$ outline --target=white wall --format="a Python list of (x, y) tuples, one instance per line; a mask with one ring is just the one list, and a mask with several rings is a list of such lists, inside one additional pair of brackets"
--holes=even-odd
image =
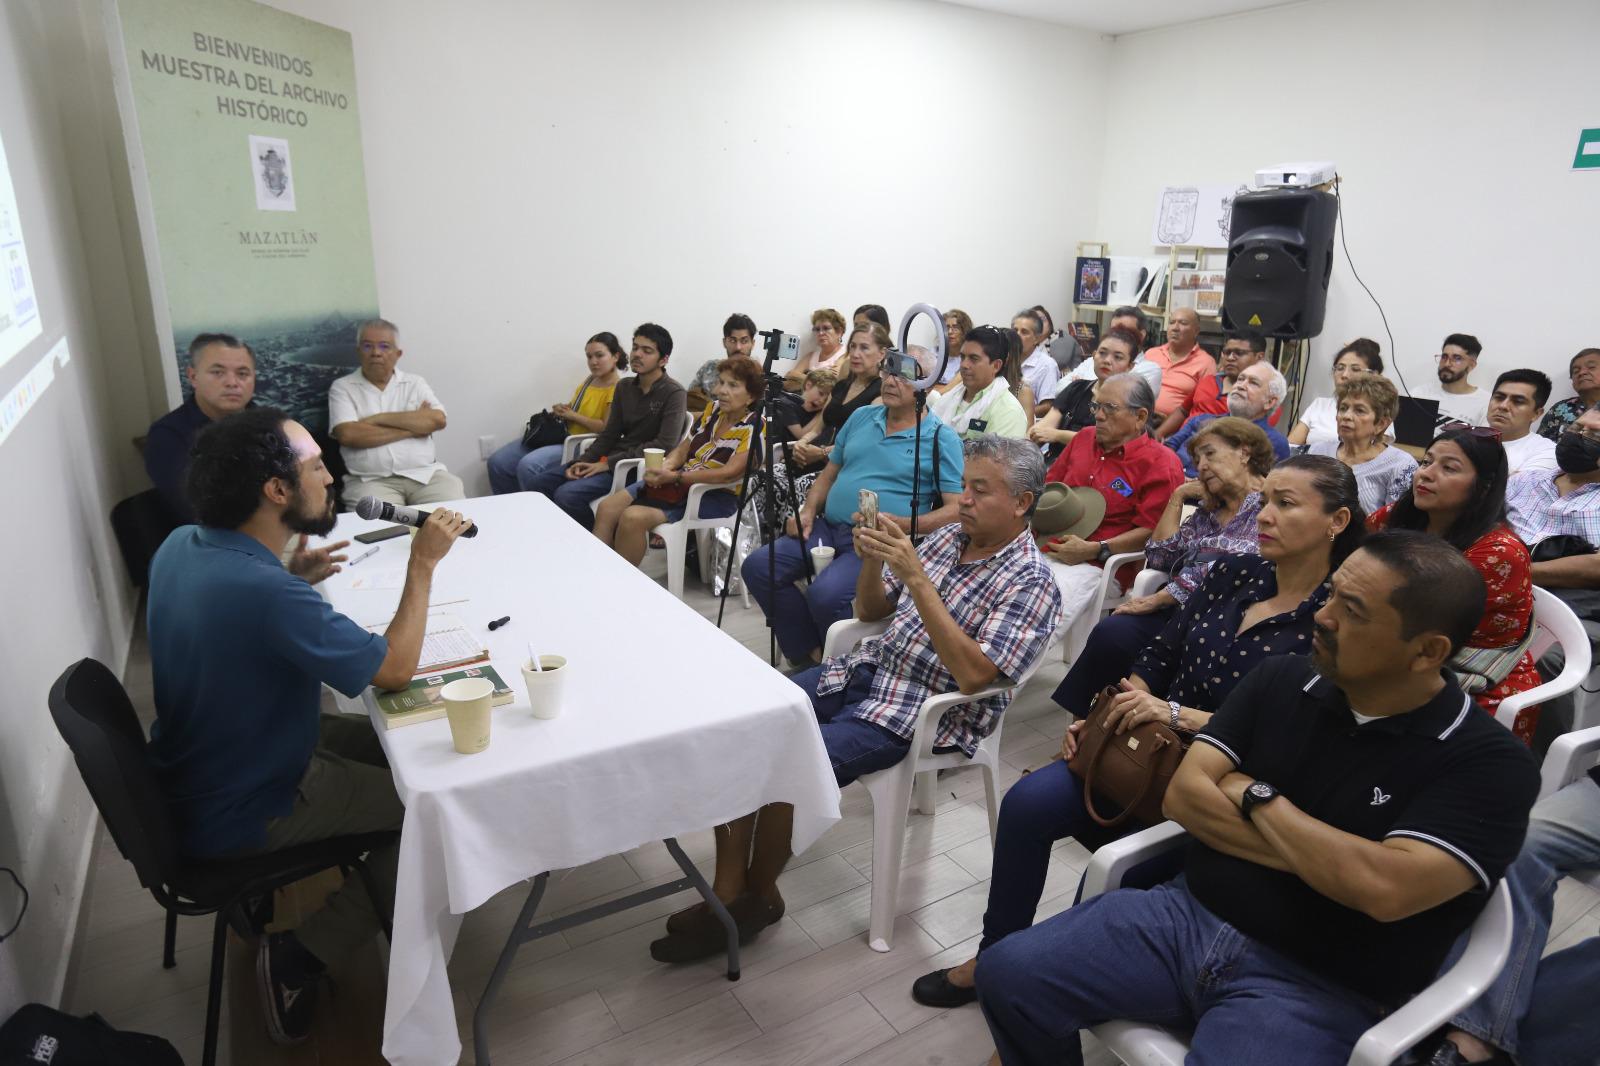
[(476, 437), (509, 438), (532, 408), (566, 397), (581, 378), (583, 339), (602, 328), (623, 337), (646, 319), (666, 325), (677, 345), (670, 371), (682, 381), (720, 349), (720, 323), (733, 310), (750, 313), (761, 328), (806, 329), (812, 308), (883, 302), (895, 320), (912, 301), (964, 307), (980, 321), (1002, 319), (1034, 301), (1066, 311), (1072, 244), (1094, 221), (1109, 41), (1089, 33), (919, 0), (618, 0), (578, 3), (272, 0), (277, 7), (349, 30), (353, 34), (381, 307), (402, 326), (406, 368), (427, 375), (451, 412), (440, 455), (476, 491), (488, 491)]
[[(0, 4), (0, 117), (45, 331), (0, 372), (0, 388), (8, 389), (64, 335), (69, 340), (73, 360), (0, 448), (0, 496), (13, 504), (0, 532), (6, 619), (0, 631), (0, 674), (7, 688), (0, 715), (0, 863), (17, 869), (31, 893), (32, 904), (16, 937), (0, 946), (0, 1019), (25, 1000), (56, 1001), (64, 977), (93, 829), (93, 810), (70, 755), (50, 722), (45, 698), (56, 675), (69, 663), (89, 654), (121, 671), (130, 635), (134, 603), (108, 525), (108, 511), (119, 494), (121, 453), (133, 447), (114, 427), (119, 416), (110, 403), (107, 348), (102, 344), (64, 140), (46, 52), (53, 27), (39, 4)], [(0, 878), (0, 924), (8, 924), (15, 910), (10, 881)]]
[[(1543, 369), (1570, 396), (1565, 367), (1576, 350), (1600, 343), (1591, 308), (1600, 278), (1600, 171), (1572, 172), (1579, 129), (1600, 124), (1593, 84), (1593, 47), (1600, 38), (1600, 6), (1586, 0), (1533, 0), (1510, 5), (1479, 0), (1321, 0), (1317, 2), (1118, 38), (1113, 50), (1109, 123), (1100, 184), (1098, 232), (1121, 255), (1148, 249), (1156, 195), (1163, 184), (1248, 181), (1257, 167), (1285, 161), (1331, 158), (1340, 168), (1351, 256), (1388, 314), (1404, 375), (1414, 391), (1436, 383), (1431, 358), (1448, 332), (1473, 332), (1485, 345), (1473, 382), (1487, 389), (1499, 371), (1523, 365)], [(1395, 362), (1377, 312), (1338, 251), (1324, 332), (1313, 344), (1307, 396), (1330, 393), (1330, 356), (1344, 341), (1363, 334), (1381, 342), (1387, 362)]]

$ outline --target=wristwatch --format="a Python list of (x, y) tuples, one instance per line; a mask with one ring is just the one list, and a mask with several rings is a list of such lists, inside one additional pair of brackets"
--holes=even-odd
[(1170, 711), (1170, 718), (1169, 727), (1175, 732), (1179, 730), (1181, 708), (1181, 704), (1176, 700), (1167, 700)]
[(1275, 787), (1264, 781), (1256, 780), (1245, 789), (1240, 807), (1240, 815), (1247, 821), (1251, 821), (1254, 808), (1269, 802), (1278, 796), (1278, 791)]
[(1109, 541), (1100, 541), (1097, 559), (1099, 562), (1104, 563), (1109, 558), (1112, 553)]

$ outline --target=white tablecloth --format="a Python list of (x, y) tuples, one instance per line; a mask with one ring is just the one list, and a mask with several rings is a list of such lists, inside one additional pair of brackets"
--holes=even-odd
[[(459, 540), (437, 569), (431, 603), (466, 596), (469, 600), (446, 608), (486, 638), (496, 670), (516, 691), (516, 701), (494, 709), (491, 747), (471, 757), (455, 754), (443, 719), (380, 733), (405, 808), (382, 1052), (396, 1066), (455, 1064), (460, 1048), (446, 966), (463, 914), (518, 881), (730, 820), (777, 800), (794, 804), (794, 851), (804, 850), (838, 817), (839, 794), (807, 700), (797, 687), (594, 539), (541, 495), (521, 493), (455, 505), (482, 524), (479, 537)], [(323, 583), (335, 607), (366, 624), (391, 615), (411, 540), (382, 541), (379, 552)], [(548, 721), (531, 716), (519, 669), (529, 644), (569, 659), (563, 714)], [(342, 515), (335, 539), (383, 525)], [(507, 615), (511, 623), (490, 634), (486, 622)]]

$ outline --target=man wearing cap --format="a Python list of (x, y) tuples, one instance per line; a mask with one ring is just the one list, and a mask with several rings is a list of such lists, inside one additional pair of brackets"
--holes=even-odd
[[(1063, 484), (1064, 488), (1048, 486), (1033, 524), (1064, 599), (1063, 631), (1085, 616), (1102, 576), (1101, 566), (1111, 554), (1143, 550), (1171, 495), (1185, 477), (1176, 455), (1148, 433), (1156, 398), (1146, 379), (1129, 371), (1104, 379), (1094, 409), (1096, 426), (1078, 433), (1049, 471), (1046, 482)], [(1066, 633), (1069, 640), (1081, 634)]]

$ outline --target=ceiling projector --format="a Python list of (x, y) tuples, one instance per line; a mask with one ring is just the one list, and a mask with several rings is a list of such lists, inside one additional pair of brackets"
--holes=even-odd
[(1335, 164), (1330, 161), (1294, 162), (1260, 168), (1255, 173), (1255, 187), (1260, 188), (1313, 187), (1332, 182), (1336, 172)]

